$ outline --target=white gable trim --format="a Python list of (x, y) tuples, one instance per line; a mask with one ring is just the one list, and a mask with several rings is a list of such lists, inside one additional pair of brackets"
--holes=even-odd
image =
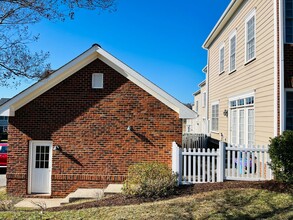
[(197, 117), (197, 113), (190, 109), (173, 97), (151, 82), (138, 73), (116, 58), (95, 44), (94, 46), (89, 49), (82, 54), (59, 69), (47, 78), (40, 81), (35, 84), (17, 95), (1, 106), (0, 107), (0, 116), (15, 116), (15, 111), (47, 91), (93, 61), (98, 58), (144, 90), (153, 96), (166, 105), (179, 114), (179, 118), (193, 118)]

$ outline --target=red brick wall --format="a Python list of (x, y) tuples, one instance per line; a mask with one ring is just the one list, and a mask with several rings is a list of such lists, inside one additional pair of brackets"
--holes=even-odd
[[(27, 191), (28, 146), (30, 140), (52, 140), (54, 145), (60, 145), (63, 152), (53, 151), (52, 190), (52, 197), (64, 196), (80, 187), (103, 187), (110, 183), (120, 182), (124, 180), (128, 166), (139, 161), (158, 161), (163, 162), (171, 166), (171, 144), (173, 140), (181, 144), (182, 126), (178, 114), (98, 59), (26, 105), (20, 109), (16, 111), (15, 117), (11, 117), (9, 121), (9, 148), (7, 177), (8, 183), (7, 188), (9, 193), (15, 195), (25, 195)], [(104, 89), (91, 89), (92, 73), (99, 72), (104, 73)], [(133, 126), (134, 132), (126, 131), (128, 125)]]

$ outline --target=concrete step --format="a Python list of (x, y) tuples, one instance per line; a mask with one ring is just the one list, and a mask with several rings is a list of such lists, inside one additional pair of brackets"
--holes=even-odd
[(67, 197), (59, 199), (53, 199), (47, 198), (49, 199), (41, 198), (26, 198), (15, 205), (15, 207), (24, 208), (29, 208), (44, 209), (54, 207), (56, 207), (73, 202), (77, 200), (84, 199), (100, 199), (105, 196), (103, 195), (106, 194), (112, 194), (121, 193), (122, 191), (122, 184), (110, 184), (104, 189), (100, 189), (94, 188), (90, 189), (82, 188), (77, 189), (75, 192), (69, 194)]
[(122, 190), (123, 184), (110, 184), (104, 189), (104, 193), (107, 194), (111, 194), (122, 193)]
[(97, 188), (90, 189), (80, 188), (82, 189), (77, 189), (75, 192), (71, 193), (65, 198), (63, 200), (61, 204), (67, 204), (73, 202), (77, 200), (84, 199), (101, 199), (104, 195), (103, 189), (95, 189)]

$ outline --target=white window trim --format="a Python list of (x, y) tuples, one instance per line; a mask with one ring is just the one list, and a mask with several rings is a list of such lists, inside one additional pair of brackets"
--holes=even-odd
[[(219, 105), (219, 101), (216, 101), (211, 103), (211, 124), (210, 128), (211, 126), (211, 132), (214, 133), (219, 134), (219, 114), (220, 116), (219, 112), (220, 106)], [(218, 105), (218, 130), (216, 131), (212, 129), (213, 128), (212, 125), (213, 121), (212, 123), (213, 120), (212, 119), (213, 119), (212, 114), (212, 108), (214, 105)]]
[[(250, 12), (249, 12), (245, 20), (245, 64), (247, 64), (253, 60), (256, 59), (256, 26), (257, 22), (256, 17), (256, 10), (255, 8)], [(254, 47), (254, 57), (250, 58), (252, 59), (247, 60), (247, 25), (248, 21), (253, 17), (255, 17), (254, 22), (255, 20), (254, 27), (254, 42), (255, 40)]]
[[(93, 73), (92, 76), (92, 89), (103, 89), (104, 87), (104, 74), (102, 73)], [(95, 77), (96, 76), (101, 76), (102, 82), (101, 86), (96, 86), (94, 81)]]
[[(237, 44), (237, 31), (235, 30), (230, 34), (229, 41), (229, 74), (235, 71), (236, 71), (236, 60)], [(231, 40), (235, 35), (235, 68), (233, 69), (231, 69)]]
[[(220, 75), (225, 72), (225, 43), (221, 43), (219, 46), (219, 75)], [(224, 53), (223, 62), (224, 60), (223, 65), (223, 70), (221, 70), (221, 50), (224, 49)]]

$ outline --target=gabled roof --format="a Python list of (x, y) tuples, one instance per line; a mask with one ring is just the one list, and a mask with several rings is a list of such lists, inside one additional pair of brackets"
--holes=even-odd
[(244, 0), (231, 0), (230, 4), (228, 6), (220, 18), (211, 32), (205, 41), (202, 47), (206, 49), (208, 49), (212, 43), (221, 31), (229, 21), (230, 19), (233, 15)]
[(138, 73), (116, 58), (109, 53), (104, 50), (99, 45), (95, 44), (93, 46), (83, 53), (68, 63), (57, 70), (46, 78), (41, 80), (22, 92), (15, 96), (4, 104), (0, 106), (0, 116), (15, 116), (15, 111), (19, 109), (23, 106), (47, 91), (67, 78), (96, 59), (99, 59), (111, 67), (141, 88), (178, 113), (180, 118), (195, 118), (197, 115), (197, 113), (187, 107), (179, 101), (157, 86)]

